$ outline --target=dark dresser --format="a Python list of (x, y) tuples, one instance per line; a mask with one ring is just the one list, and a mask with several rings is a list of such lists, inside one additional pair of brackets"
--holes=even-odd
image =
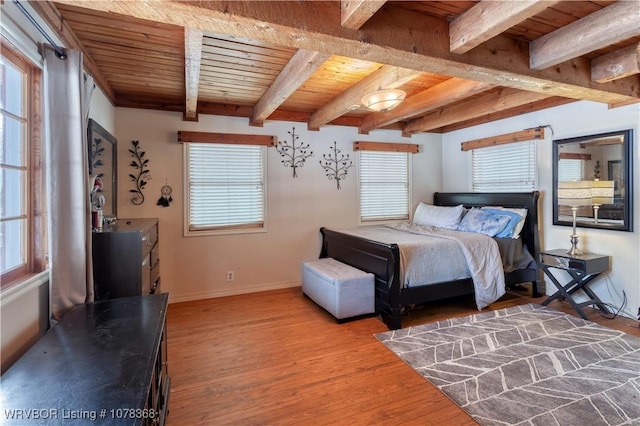
[(93, 268), (95, 299), (100, 300), (122, 297), (136, 296), (160, 292), (160, 275), (158, 229), (158, 219), (153, 218), (143, 219), (119, 219), (115, 224), (105, 225), (100, 232), (95, 230), (92, 234)]
[(2, 410), (0, 424), (15, 425), (30, 424), (62, 425), (71, 424), (164, 425), (168, 407), (170, 380), (167, 369), (166, 320), (168, 293), (102, 301), (76, 306), (63, 317), (60, 322), (35, 343), (21, 358), (2, 375), (0, 382), (0, 399)]

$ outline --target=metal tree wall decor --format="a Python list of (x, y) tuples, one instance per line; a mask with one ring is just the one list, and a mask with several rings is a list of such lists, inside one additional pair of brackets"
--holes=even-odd
[(313, 155), (313, 151), (308, 151), (310, 145), (302, 143), (300, 145), (296, 145), (297, 140), (299, 139), (299, 135), (295, 135), (295, 126), (292, 130), (287, 132), (291, 137), (291, 144), (279, 140), (276, 147), (277, 150), (283, 158), (280, 162), (286, 167), (291, 167), (293, 170), (293, 178), (297, 177), (296, 169), (303, 166), (307, 158)]
[(137, 175), (129, 174), (131, 181), (135, 182), (136, 188), (129, 190), (132, 194), (130, 199), (133, 204), (138, 205), (142, 204), (144, 201), (144, 196), (142, 191), (146, 184), (151, 179), (150, 170), (147, 168), (149, 160), (144, 158), (145, 156), (145, 152), (140, 150), (139, 141), (132, 140), (133, 149), (129, 149), (130, 156), (134, 157), (130, 164), (132, 167), (138, 171)]
[(349, 154), (342, 154), (340, 149), (338, 149), (335, 141), (334, 140), (333, 150), (333, 154), (323, 154), (323, 160), (320, 160), (320, 165), (324, 168), (326, 176), (331, 180), (335, 180), (337, 184), (337, 189), (341, 190), (340, 181), (346, 178), (348, 169), (352, 166), (352, 162), (349, 158)]

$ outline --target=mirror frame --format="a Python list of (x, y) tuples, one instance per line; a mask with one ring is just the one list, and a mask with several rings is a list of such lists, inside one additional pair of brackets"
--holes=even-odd
[(621, 147), (621, 159), (620, 163), (622, 176), (621, 180), (625, 189), (625, 197), (623, 201), (623, 224), (586, 222), (578, 220), (576, 223), (576, 227), (605, 229), (631, 232), (633, 229), (633, 175), (632, 164), (633, 158), (632, 154), (633, 138), (633, 133), (632, 129), (623, 130), (610, 132), (557, 140), (553, 140), (553, 196), (552, 200), (553, 208), (553, 224), (563, 226), (573, 226), (573, 221), (559, 220), (558, 193), (558, 175), (559, 153), (560, 146), (564, 144), (575, 143), (595, 139), (620, 135), (623, 136), (623, 143)]
[(112, 189), (111, 194), (103, 194), (111, 200), (112, 211), (105, 213), (105, 217), (117, 217), (117, 139), (107, 131), (93, 119), (89, 119), (87, 131), (88, 156), (89, 170), (89, 176), (93, 175), (93, 165), (92, 163), (94, 143), (93, 144), (94, 139), (100, 139), (111, 145), (111, 162), (112, 166), (110, 180)]

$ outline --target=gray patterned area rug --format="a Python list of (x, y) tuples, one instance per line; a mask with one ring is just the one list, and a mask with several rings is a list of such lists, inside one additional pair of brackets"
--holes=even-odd
[(529, 304), (377, 334), (376, 338), (414, 369), (444, 393), (482, 425), (560, 425), (564, 426), (609, 425), (640, 425), (640, 338), (633, 336), (539, 305)]

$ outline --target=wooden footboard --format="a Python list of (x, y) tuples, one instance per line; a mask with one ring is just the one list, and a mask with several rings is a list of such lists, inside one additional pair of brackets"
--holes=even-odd
[(402, 325), (402, 318), (403, 310), (406, 306), (449, 298), (474, 293), (473, 282), (470, 278), (402, 289), (399, 268), (400, 262), (399, 247), (395, 244), (387, 244), (332, 230), (321, 228), (322, 242), (320, 257), (330, 257), (361, 270), (373, 273), (375, 277), (375, 310), (389, 329), (400, 329)]
[(385, 244), (330, 230), (325, 228), (321, 228), (322, 242), (320, 257), (330, 257), (361, 270), (373, 273), (375, 277), (375, 309), (390, 329), (396, 329), (401, 327), (400, 321), (401, 317), (399, 259), (399, 247), (395, 244)]

